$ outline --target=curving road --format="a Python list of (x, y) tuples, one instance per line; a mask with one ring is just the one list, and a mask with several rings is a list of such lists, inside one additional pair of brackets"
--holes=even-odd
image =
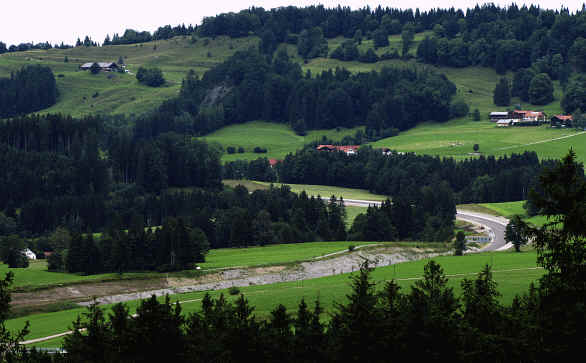
[[(505, 218), (486, 214), (459, 209), (457, 211), (456, 219), (484, 226), (488, 231), (492, 241), (480, 251), (494, 251), (505, 250), (513, 246), (505, 241), (505, 228), (509, 221)], [(381, 206), (381, 201), (374, 201), (350, 199), (344, 199), (344, 204), (347, 206), (352, 206), (367, 207), (371, 205)]]
[(505, 228), (509, 221), (506, 218), (494, 216), (482, 213), (472, 212), (458, 209), (457, 212), (456, 219), (482, 225), (489, 231), (489, 235), (491, 238), (491, 242), (480, 251), (495, 251), (504, 250), (512, 247), (513, 246), (505, 241)]

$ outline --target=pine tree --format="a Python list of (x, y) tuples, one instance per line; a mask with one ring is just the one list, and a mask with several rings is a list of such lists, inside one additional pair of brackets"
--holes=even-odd
[(496, 86), (493, 93), (493, 101), (496, 106), (510, 106), (510, 89), (508, 80), (505, 78), (501, 78), (499, 82)]

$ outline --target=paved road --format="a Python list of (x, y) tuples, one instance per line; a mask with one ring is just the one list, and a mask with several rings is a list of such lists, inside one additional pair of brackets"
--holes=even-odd
[[(457, 212), (456, 219), (468, 222), (479, 224), (485, 227), (489, 232), (492, 242), (484, 247), (481, 251), (496, 251), (510, 248), (512, 246), (506, 242), (504, 237), (506, 225), (508, 224), (508, 220), (502, 217), (498, 217), (482, 213), (472, 212), (458, 209)], [(382, 202), (376, 201), (350, 199), (345, 199), (344, 201), (346, 206), (354, 206), (367, 207), (370, 205), (375, 205), (380, 206)]]
[(489, 230), (489, 235), (491, 236), (492, 242), (482, 249), (484, 251), (496, 251), (510, 248), (512, 246), (506, 242), (504, 237), (505, 235), (505, 229), (508, 222), (507, 218), (493, 216), (481, 213), (473, 212), (462, 210), (457, 210), (457, 214), (456, 218), (463, 221), (475, 223), (482, 225)]

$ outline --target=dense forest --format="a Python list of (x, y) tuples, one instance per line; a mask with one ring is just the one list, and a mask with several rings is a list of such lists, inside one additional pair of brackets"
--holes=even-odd
[[(5, 333), (5, 353), (10, 359), (31, 362), (64, 362), (69, 361), (100, 362), (136, 362), (170, 359), (177, 362), (202, 362), (217, 361), (234, 362), (254, 360), (288, 362), (387, 362), (390, 357), (397, 360), (468, 362), (472, 360), (483, 362), (548, 362), (573, 359), (582, 352), (586, 322), (583, 302), (586, 297), (584, 210), (586, 203), (586, 185), (581, 168), (570, 153), (558, 166), (541, 175), (539, 186), (543, 193), (532, 193), (530, 198), (548, 217), (548, 223), (539, 229), (524, 225), (525, 233), (532, 239), (538, 255), (538, 265), (546, 271), (536, 285), (532, 284), (527, 291), (520, 291), (509, 306), (502, 303), (492, 269), (488, 264), (473, 278), (465, 278), (460, 282), (461, 293), (457, 295), (441, 265), (432, 260), (424, 266), (423, 277), (403, 291), (396, 280), (375, 284), (370, 275), (369, 261), (365, 261), (360, 271), (351, 275), (351, 291), (344, 302), (337, 303), (326, 320), (318, 297), (311, 308), (303, 298), (294, 314), (278, 301), (266, 319), (259, 319), (243, 294), (232, 302), (222, 295), (215, 299), (206, 294), (201, 303), (201, 310), (184, 316), (180, 303), (171, 304), (169, 296), (162, 303), (154, 296), (141, 302), (134, 316), (123, 303), (115, 305), (109, 315), (101, 307), (93, 305), (73, 322), (73, 334), (64, 337), (64, 354), (49, 355), (35, 351), (30, 352), (18, 344), (27, 331)], [(14, 276), (10, 274), (0, 282), (0, 323), (3, 328), (10, 297), (8, 290)]]
[(457, 204), (479, 202), (500, 202), (526, 199), (529, 191), (537, 181), (537, 177), (543, 169), (557, 162), (549, 160), (539, 161), (536, 152), (528, 152), (501, 157), (485, 156), (458, 161), (451, 158), (444, 158), (410, 153), (404, 154), (383, 155), (380, 150), (364, 147), (358, 150), (357, 155), (347, 155), (342, 152), (323, 152), (310, 148), (287, 156), (278, 166), (279, 180), (284, 183), (330, 185), (367, 189), (375, 193), (398, 197), (415, 195), (414, 191), (424, 186), (437, 186), (444, 180), (453, 191)]
[(366, 124), (366, 135), (373, 137), (389, 136), (413, 127), (420, 121), (445, 121), (454, 116), (451, 101), (456, 92), (456, 86), (444, 76), (429, 70), (420, 70), (414, 67), (383, 68), (380, 72), (353, 74), (344, 69), (331, 70), (315, 75), (308, 72), (304, 75), (299, 65), (291, 61), (285, 51), (278, 52), (275, 58), (270, 62), (254, 49), (236, 53), (226, 61), (207, 72), (199, 80), (191, 71), (183, 82), (179, 97), (165, 102), (157, 111), (137, 121), (137, 132), (143, 137), (152, 137), (164, 132), (173, 131), (201, 135), (230, 124), (260, 119), (289, 124), (298, 134), (304, 134), (306, 130), (353, 126)]
[(10, 78), (0, 78), (0, 119), (17, 115), (29, 113), (41, 110), (49, 107), (55, 104), (58, 96), (58, 92), (54, 75), (49, 67), (38, 65), (26, 66), (11, 74)]

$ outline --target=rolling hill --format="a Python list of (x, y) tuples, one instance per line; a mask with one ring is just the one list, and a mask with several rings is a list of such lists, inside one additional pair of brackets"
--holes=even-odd
[[(166, 99), (176, 96), (186, 71), (193, 69), (199, 76), (237, 51), (258, 45), (258, 37), (248, 37), (236, 39), (221, 36), (216, 38), (199, 38), (194, 42), (191, 37), (176, 37), (171, 39), (138, 44), (97, 47), (79, 47), (65, 50), (55, 49), (0, 54), (0, 76), (6, 76), (11, 72), (27, 64), (42, 64), (50, 66), (56, 75), (60, 96), (56, 105), (41, 112), (46, 113), (64, 113), (80, 116), (92, 113), (121, 114), (140, 114), (155, 108)], [(402, 151), (465, 158), (470, 156), (473, 144), (479, 144), (481, 153), (487, 155), (501, 155), (531, 150), (546, 158), (560, 158), (572, 146), (581, 160), (586, 160), (586, 134), (570, 130), (541, 127), (498, 129), (488, 121), (488, 112), (507, 109), (492, 104), (492, 92), (500, 76), (493, 69), (476, 67), (457, 68), (426, 66), (444, 73), (458, 88), (457, 97), (464, 100), (472, 110), (478, 108), (483, 119), (478, 123), (467, 117), (453, 120), (443, 124), (424, 123), (395, 137), (383, 139), (373, 143), (372, 147), (386, 147)], [(251, 152), (256, 145), (267, 148), (269, 153), (261, 155), (270, 158), (281, 159), (288, 153), (297, 151), (303, 144), (325, 137), (340, 141), (344, 136), (353, 134), (356, 130), (326, 131), (315, 130), (302, 137), (294, 134), (286, 125), (261, 122), (253, 122), (226, 127), (204, 137), (207, 141), (220, 143), (225, 146), (245, 147), (245, 154), (224, 154), (223, 161), (254, 159), (260, 155)], [(295, 45), (281, 44), (301, 67), (314, 73), (338, 67), (344, 67), (353, 72), (365, 72), (396, 64), (416, 64), (414, 60), (386, 60), (371, 64), (356, 62), (345, 62), (328, 58), (317, 58), (304, 62), (298, 55)], [(116, 61), (121, 56), (131, 74), (113, 73), (92, 74), (78, 70), (79, 64), (91, 61)], [(163, 70), (167, 83), (162, 88), (152, 88), (139, 84), (133, 74), (140, 66), (157, 66)], [(546, 106), (527, 105), (514, 98), (512, 104), (520, 104), (523, 108), (545, 111), (548, 115), (561, 113), (560, 101), (562, 94), (561, 86), (555, 81), (555, 100)], [(400, 35), (389, 36), (390, 46), (376, 50), (378, 55), (400, 48)], [(330, 52), (341, 44), (345, 38), (328, 39), (328, 48)], [(426, 34), (420, 32), (415, 38), (411, 54)], [(372, 46), (372, 40), (364, 40), (359, 47), (362, 51)]]

